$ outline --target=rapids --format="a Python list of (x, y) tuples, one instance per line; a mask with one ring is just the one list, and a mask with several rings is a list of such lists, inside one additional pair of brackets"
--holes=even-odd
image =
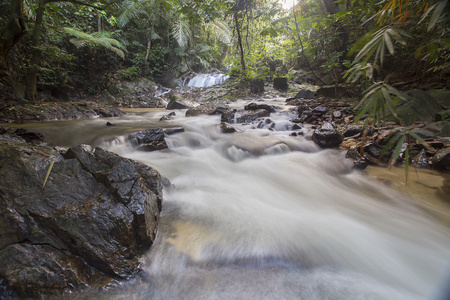
[[(226, 135), (219, 132), (220, 116), (184, 117), (184, 111), (178, 111), (174, 120), (163, 122), (157, 120), (168, 111), (160, 110), (148, 110), (139, 112), (129, 112), (127, 116), (110, 119), (115, 127), (105, 127), (106, 120), (65, 121), (39, 124), (34, 130), (44, 133), (51, 142), (68, 146), (78, 143), (88, 143), (102, 146), (123, 156), (143, 162), (155, 168), (172, 182), (172, 186), (165, 188), (162, 214), (157, 240), (142, 260), (143, 273), (141, 277), (95, 297), (105, 299), (301, 299), (309, 300), (340, 299), (418, 299), (443, 300), (448, 295), (443, 292), (449, 282), (450, 260), (450, 238), (448, 205), (438, 216), (424, 203), (415, 201), (410, 197), (352, 168), (352, 162), (345, 158), (345, 153), (337, 150), (320, 150), (308, 137), (312, 129), (304, 129), (305, 136), (291, 137), (288, 128), (289, 110), (272, 114), (270, 118), (277, 124), (274, 130), (246, 125), (233, 124), (240, 132)], [(186, 132), (165, 137), (170, 149), (156, 152), (136, 152), (121, 136), (131, 132), (152, 127), (170, 127), (182, 125)], [(235, 107), (242, 107), (247, 103), (235, 102)], [(282, 104), (275, 99), (272, 104)]]

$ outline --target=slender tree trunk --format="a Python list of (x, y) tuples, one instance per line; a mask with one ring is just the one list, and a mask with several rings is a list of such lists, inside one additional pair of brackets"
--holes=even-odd
[(242, 69), (244, 70), (246, 69), (245, 65), (244, 54), (242, 43), (241, 34), (238, 20), (237, 15), (237, 13), (234, 13), (234, 16), (235, 22), (238, 38), (238, 43), (240, 51), (240, 56)]
[(11, 4), (11, 18), (7, 25), (0, 31), (0, 78), (8, 76), (6, 62), (6, 58), (10, 50), (27, 32), (27, 28), (24, 20), (23, 11), (23, 0), (13, 0)]
[(42, 52), (39, 48), (40, 37), (42, 29), (44, 13), (45, 13), (45, 6), (48, 0), (40, 0), (38, 8), (36, 13), (36, 17), (33, 35), (31, 40), (32, 52), (32, 56), (30, 69), (27, 82), (25, 98), (34, 102), (37, 98), (37, 91), (36, 87), (38, 71), (41, 62), (41, 58)]
[(146, 52), (145, 61), (148, 61), (149, 56), (152, 45), (153, 28), (153, 26), (150, 30), (149, 35), (149, 39), (148, 39)]

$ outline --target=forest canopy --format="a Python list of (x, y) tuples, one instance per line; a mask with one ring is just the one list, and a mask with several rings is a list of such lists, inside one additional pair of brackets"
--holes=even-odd
[(448, 88), (450, 65), (449, 6), (447, 0), (424, 1), (392, 0), (379, 1), (337, 0), (309, 0), (297, 1), (285, 0), (103, 0), (99, 1), (43, 0), (7, 0), (0, 3), (0, 65), (1, 89), (17, 97), (34, 101), (38, 99), (38, 93), (44, 91), (58, 98), (99, 94), (119, 81), (148, 78), (167, 86), (174, 85), (173, 80), (189, 73), (223, 71), (240, 78), (265, 78), (299, 69), (311, 71), (323, 82), (329, 84), (346, 83), (368, 87), (379, 81), (400, 88)]

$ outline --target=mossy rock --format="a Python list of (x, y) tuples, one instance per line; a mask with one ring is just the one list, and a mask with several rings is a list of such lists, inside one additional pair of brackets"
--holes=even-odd
[(418, 90), (411, 90), (406, 92), (405, 91), (406, 100), (396, 99), (397, 103), (396, 112), (400, 120), (406, 125), (410, 125), (416, 122), (431, 122), (435, 120), (436, 114), (442, 110), (442, 109), (437, 99), (430, 93), (426, 91)]

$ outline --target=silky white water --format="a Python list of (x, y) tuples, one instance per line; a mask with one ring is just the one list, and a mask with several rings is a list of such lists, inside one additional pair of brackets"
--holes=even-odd
[[(223, 135), (219, 130), (220, 116), (184, 117), (184, 111), (178, 111), (175, 120), (164, 122), (157, 121), (167, 111), (150, 111), (111, 120), (117, 127), (105, 128), (102, 120), (83, 121), (69, 127), (80, 135), (101, 128), (101, 134), (108, 137), (103, 143), (98, 136), (89, 136), (91, 140), (119, 154), (145, 163), (155, 168), (173, 184), (165, 188), (163, 207), (158, 235), (155, 243), (142, 260), (143, 274), (139, 279), (126, 283), (120, 288), (95, 297), (107, 299), (316, 299), (424, 299), (446, 300), (444, 291), (449, 281), (450, 259), (450, 233), (448, 224), (437, 218), (418, 203), (352, 169), (352, 164), (340, 150), (320, 150), (313, 142), (302, 136), (289, 136), (287, 121), (291, 117), (288, 112), (273, 113), (270, 118), (275, 122), (275, 131), (264, 128), (257, 129), (255, 125), (234, 125), (241, 132)], [(167, 136), (168, 150), (153, 152), (137, 152), (123, 139), (115, 136), (150, 127), (179, 125), (185, 127), (185, 132)], [(239, 102), (233, 105), (242, 108), (245, 103)]]

